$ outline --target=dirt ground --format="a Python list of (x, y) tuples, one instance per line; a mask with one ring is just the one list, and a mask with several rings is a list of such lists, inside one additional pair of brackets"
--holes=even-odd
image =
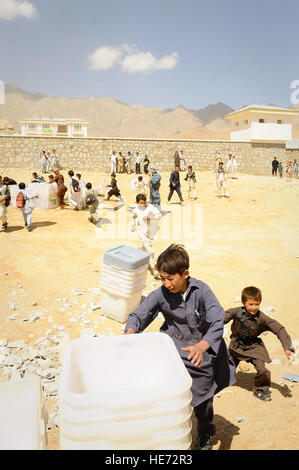
[[(269, 314), (284, 325), (299, 349), (298, 291), (299, 237), (298, 197), (299, 179), (288, 182), (283, 178), (240, 174), (238, 179), (228, 179), (229, 198), (217, 197), (214, 173), (210, 172), (197, 172), (197, 201), (188, 201), (182, 173), (181, 178), (185, 207), (180, 207), (175, 193), (170, 206), (164, 205), (165, 213), (160, 223), (161, 229), (155, 244), (155, 255), (159, 254), (173, 241), (183, 243), (191, 255), (191, 275), (206, 282), (212, 289), (225, 309), (239, 305), (237, 300), (243, 287), (253, 285), (260, 287), (263, 293), (262, 310), (270, 306), (276, 308)], [(71, 339), (78, 338), (82, 329), (87, 327), (79, 322), (70, 322), (68, 312), (60, 309), (56, 298), (73, 298), (72, 289), (85, 290), (98, 287), (103, 254), (106, 249), (125, 243), (136, 247), (140, 246), (137, 235), (128, 234), (119, 222), (129, 220), (129, 212), (124, 209), (118, 211), (102, 210), (103, 224), (98, 230), (88, 222), (88, 211), (75, 211), (68, 206), (63, 210), (34, 210), (33, 215), (33, 230), (30, 234), (24, 229), (22, 216), (19, 210), (8, 207), (8, 233), (1, 233), (0, 253), (1, 257), (0, 282), (1, 295), (0, 306), (0, 337), (11, 341), (24, 339), (30, 346), (55, 324), (64, 325)], [(216, 396), (214, 402), (217, 433), (213, 440), (213, 449), (256, 450), (298, 449), (299, 385), (281, 378), (287, 372), (299, 374), (299, 355), (293, 363), (288, 362), (278, 339), (269, 332), (262, 337), (272, 359), (280, 360), (266, 366), (271, 370), (272, 402), (262, 402), (252, 395), (254, 372), (253, 366), (237, 368), (236, 383)], [(101, 323), (101, 309), (88, 314), (89, 327), (98, 321), (96, 331), (106, 334), (122, 334), (123, 324), (108, 318)], [(136, 175), (116, 175), (120, 190), (127, 198), (127, 206), (132, 206), (137, 192), (131, 190), (131, 182)], [(32, 170), (2, 169), (0, 173), (21, 181), (30, 182)], [(51, 428), (48, 434), (48, 449), (59, 449), (59, 428)], [(49, 311), (34, 323), (23, 323), (18, 320), (27, 314), (45, 309)], [(95, 187), (104, 174), (86, 171), (81, 173), (85, 182), (91, 181)], [(77, 304), (72, 305), (72, 311), (83, 311), (90, 298), (82, 295), (76, 297)], [(169, 174), (163, 173), (161, 186), (162, 204), (167, 200)], [(159, 286), (149, 272), (146, 291)], [(8, 305), (15, 301), (17, 319), (8, 321), (7, 316), (13, 312)], [(158, 331), (162, 321), (159, 317), (146, 331)], [(100, 302), (100, 295), (93, 295), (93, 301)], [(194, 431), (192, 449), (197, 449)], [(24, 295), (12, 296), (20, 288)], [(62, 174), (69, 180), (66, 169)], [(111, 228), (117, 224), (117, 232)]]

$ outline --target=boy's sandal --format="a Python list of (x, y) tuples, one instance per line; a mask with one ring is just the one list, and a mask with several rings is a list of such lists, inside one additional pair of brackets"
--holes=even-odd
[(265, 392), (261, 390), (258, 390), (254, 392), (254, 395), (260, 399), (264, 401), (271, 401), (271, 397), (270, 393), (265, 393)]

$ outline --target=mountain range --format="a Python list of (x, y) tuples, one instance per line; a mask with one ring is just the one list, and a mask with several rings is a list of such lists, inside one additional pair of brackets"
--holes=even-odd
[[(89, 121), (88, 136), (107, 137), (156, 138), (175, 138), (230, 140), (230, 123), (223, 116), (235, 110), (224, 103), (211, 104), (202, 109), (188, 109), (181, 105), (175, 108), (163, 109), (159, 107), (148, 108), (138, 104), (128, 105), (110, 97), (90, 97), (81, 99), (77, 98), (50, 97), (45, 94), (29, 92), (12, 84), (5, 84), (5, 104), (0, 105), (0, 133), (20, 133), (20, 120), (31, 118), (51, 117), (60, 118), (77, 118)], [(299, 136), (299, 117), (295, 122), (293, 128), (293, 137)]]
[(167, 138), (229, 139), (230, 123), (224, 119), (224, 115), (234, 110), (230, 107), (222, 103), (212, 104), (200, 110), (188, 109), (181, 105), (173, 109), (163, 109), (159, 107), (147, 108), (138, 104), (128, 105), (110, 97), (90, 97), (82, 99), (75, 98), (67, 99), (60, 97), (51, 97), (41, 93), (31, 93), (12, 84), (5, 84), (5, 104), (0, 105), (0, 132), (13, 128), (18, 134), (20, 130), (20, 120), (36, 117), (77, 118), (89, 121), (88, 130), (88, 136), (108, 137)]

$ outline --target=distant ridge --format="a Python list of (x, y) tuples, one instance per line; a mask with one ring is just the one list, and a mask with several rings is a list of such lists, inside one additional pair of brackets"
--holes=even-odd
[[(182, 105), (173, 108), (163, 109), (159, 107), (145, 107), (139, 104), (129, 105), (110, 97), (94, 97), (66, 99), (62, 97), (50, 97), (43, 93), (36, 93), (27, 91), (13, 84), (6, 84), (5, 89), (5, 104), (0, 105), (0, 119), (4, 122), (3, 129), (13, 128), (20, 134), (20, 121), (27, 118), (54, 116), (58, 118), (79, 118), (89, 121), (88, 136), (105, 137), (158, 138), (176, 138), (224, 140), (230, 140), (230, 123), (223, 116), (235, 110), (222, 102), (209, 105), (202, 109), (188, 109)], [(299, 118), (298, 125), (294, 125), (293, 137), (299, 136)]]

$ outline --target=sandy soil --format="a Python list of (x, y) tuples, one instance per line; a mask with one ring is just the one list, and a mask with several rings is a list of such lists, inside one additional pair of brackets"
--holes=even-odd
[[(229, 199), (217, 197), (214, 174), (210, 172), (197, 172), (197, 185), (198, 199), (180, 207), (175, 193), (171, 205), (164, 208), (169, 212), (161, 220), (161, 231), (155, 243), (155, 251), (157, 255), (173, 241), (182, 243), (188, 248), (191, 258), (191, 275), (205, 281), (214, 291), (224, 308), (237, 306), (236, 298), (244, 286), (253, 285), (260, 287), (263, 294), (262, 309), (272, 305), (276, 309), (270, 314), (284, 325), (299, 349), (298, 306), (298, 268), (299, 260), (298, 231), (298, 197), (299, 179), (288, 184), (285, 179), (240, 174), (238, 180), (228, 179)], [(114, 216), (128, 218), (129, 214), (122, 216), (108, 209), (102, 211), (103, 221), (100, 234), (87, 220), (88, 211), (75, 212), (68, 206), (63, 212), (58, 209), (46, 211), (35, 210), (33, 214), (33, 230), (30, 234), (24, 230), (22, 216), (16, 208), (8, 207), (9, 230), (1, 234), (0, 305), (1, 337), (10, 341), (23, 339), (31, 345), (55, 324), (64, 325), (71, 339), (78, 338), (85, 325), (68, 321), (70, 315), (59, 308), (57, 298), (75, 298), (70, 291), (98, 287), (103, 254), (106, 249), (124, 242), (138, 248), (139, 243), (136, 235), (105, 232)], [(279, 341), (273, 334), (269, 333), (262, 337), (272, 359), (279, 359), (280, 363), (268, 365), (272, 375), (272, 402), (262, 402), (252, 395), (254, 370), (252, 366), (238, 368), (236, 384), (217, 395), (214, 401), (217, 433), (213, 440), (213, 449), (298, 449), (298, 427), (299, 385), (281, 378), (288, 371), (299, 375), (299, 356), (294, 364), (287, 361)], [(136, 194), (131, 189), (131, 180), (136, 176), (118, 175), (118, 181), (122, 194), (127, 195), (127, 205), (132, 205)], [(122, 334), (122, 324), (111, 319), (99, 323), (96, 331), (106, 334)], [(26, 314), (45, 309), (54, 317), (51, 324), (47, 314), (33, 323), (23, 323), (17, 320)], [(0, 172), (21, 181), (30, 182), (31, 170), (7, 169)], [(59, 428), (54, 428), (48, 434), (48, 449), (59, 449)], [(103, 175), (96, 172), (84, 172), (83, 179), (97, 185)], [(161, 195), (164, 203), (167, 198), (169, 173), (162, 175)], [(77, 305), (72, 305), (72, 310), (78, 312), (89, 300), (84, 295), (76, 297)], [(16, 305), (17, 321), (6, 320), (11, 311), (8, 304), (13, 301)], [(92, 322), (102, 317), (99, 309), (87, 315)], [(146, 331), (157, 331), (162, 323), (158, 318)], [(149, 272), (146, 291), (153, 289), (153, 279)], [(191, 224), (186, 233), (181, 229), (179, 220), (185, 220), (183, 225)], [(13, 297), (13, 291), (17, 291), (21, 284), (23, 296)], [(93, 296), (94, 302), (100, 301), (100, 296)], [(186, 189), (183, 184), (183, 195), (187, 198)], [(192, 450), (198, 447), (193, 439)], [(66, 180), (68, 182), (67, 171), (63, 171)], [(31, 306), (36, 301), (38, 306)]]

